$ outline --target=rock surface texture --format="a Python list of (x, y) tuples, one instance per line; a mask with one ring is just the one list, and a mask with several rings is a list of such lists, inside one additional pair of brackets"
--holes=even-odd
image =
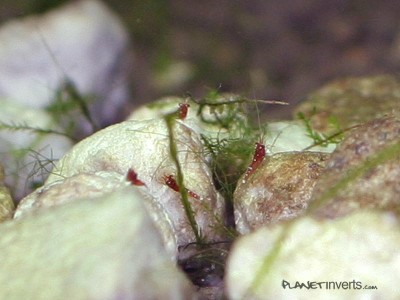
[[(232, 249), (228, 260), (225, 280), (226, 284), (226, 293), (229, 299), (332, 299), (398, 299), (400, 295), (400, 289), (397, 284), (400, 279), (400, 254), (398, 250), (400, 243), (399, 221), (393, 214), (378, 212), (359, 212), (334, 221), (330, 220), (318, 221), (308, 217), (301, 218), (295, 221), (289, 226), (281, 224), (270, 227), (264, 227), (237, 240)], [(308, 287), (310, 281), (312, 285), (310, 289), (298, 287), (301, 283)], [(285, 238), (281, 239), (283, 231)], [(371, 289), (365, 286), (377, 287)]]
[[(17, 211), (16, 216), (20, 216), (24, 211), (47, 206), (56, 205), (68, 199), (68, 195), (82, 189), (83, 193), (98, 193), (103, 189), (109, 191), (121, 185), (121, 181), (128, 185), (127, 173), (130, 169), (135, 171), (139, 180), (143, 182), (144, 186), (138, 187), (147, 198), (146, 205), (168, 219), (167, 223), (171, 225), (178, 245), (184, 245), (195, 240), (194, 231), (190, 225), (181, 200), (181, 194), (175, 190), (173, 185), (167, 182), (168, 176), (173, 176), (177, 178), (176, 167), (170, 156), (168, 133), (165, 121), (161, 120), (133, 121), (127, 121), (111, 126), (96, 133), (77, 144), (58, 163), (42, 189), (22, 201), (20, 207)], [(199, 197), (189, 196), (189, 200), (199, 229), (206, 240), (215, 240), (220, 237), (218, 228), (223, 228), (224, 213), (224, 205), (222, 197), (218, 194), (213, 185), (211, 172), (202, 155), (202, 146), (197, 135), (182, 122), (177, 121), (174, 127), (175, 141), (178, 151), (179, 160), (184, 176), (185, 187)], [(102, 176), (97, 176), (98, 172), (102, 172)], [(60, 188), (56, 187), (61, 180)]]
[(355, 125), (369, 121), (373, 119), (385, 116), (387, 114), (400, 114), (400, 78), (395, 76), (387, 75), (378, 76), (340, 79), (332, 82), (312, 93), (306, 100), (296, 107), (295, 112), (295, 116), (299, 112), (305, 113), (306, 117), (310, 117), (314, 129), (322, 132), (331, 133), (336, 130), (333, 125), (339, 124), (342, 129)]
[(289, 121), (271, 122), (266, 125), (266, 135), (263, 142), (266, 147), (266, 152), (270, 155), (283, 152), (302, 151), (306, 149), (310, 149), (310, 151), (314, 151), (330, 153), (336, 148), (336, 144), (328, 142), (326, 146), (314, 145), (315, 141), (310, 137), (304, 122), (298, 120), (293, 121)]
[(141, 199), (134, 187), (127, 188), (95, 199), (82, 199), (48, 210), (40, 210), (36, 215), (5, 223), (0, 228), (0, 287), (0, 298), (5, 299), (168, 299), (191, 299), (194, 294), (191, 285), (178, 269), (165, 249), (160, 235), (143, 204)]
[[(368, 208), (383, 209), (399, 213), (400, 207), (400, 119), (393, 117), (386, 117), (367, 122), (352, 130), (338, 147), (327, 163), (327, 167), (316, 184), (311, 201), (322, 201), (314, 213), (322, 217), (335, 217), (344, 215), (362, 208)], [(385, 155), (385, 149), (390, 151), (390, 146), (394, 149)]]
[(234, 194), (234, 203), (236, 228), (242, 235), (266, 225), (280, 221), (294, 218), (300, 216), (306, 209), (316, 182), (323, 170), (327, 161), (329, 154), (318, 152), (283, 152), (266, 158), (260, 166), (247, 178), (244, 176), (240, 179)]
[(35, 213), (36, 211), (60, 205), (67, 202), (70, 202), (82, 197), (90, 198), (100, 196), (118, 189), (124, 186), (124, 181), (120, 174), (109, 172), (98, 172), (93, 174), (83, 173), (63, 179), (58, 180), (39, 188), (35, 191), (22, 199), (18, 205), (14, 218), (17, 219), (29, 214)]

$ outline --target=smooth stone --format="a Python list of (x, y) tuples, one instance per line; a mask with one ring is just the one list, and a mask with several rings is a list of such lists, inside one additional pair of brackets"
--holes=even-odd
[(267, 224), (295, 218), (303, 214), (308, 206), (314, 187), (320, 175), (324, 170), (329, 154), (318, 152), (283, 152), (271, 156), (267, 156), (259, 167), (249, 176), (243, 175), (239, 180), (234, 195), (234, 211), (236, 228), (239, 233), (244, 234), (248, 233)]
[(134, 187), (129, 187), (96, 199), (83, 199), (46, 210), (42, 210), (33, 215), (0, 225), (0, 298), (5, 299), (159, 299), (190, 299), (194, 297), (193, 288), (165, 250), (162, 239)]
[[(165, 120), (153, 120), (143, 121), (127, 121), (107, 127), (76, 144), (57, 164), (46, 182), (46, 185), (81, 173), (94, 174), (101, 171), (118, 173), (127, 181), (128, 170), (133, 170), (145, 185), (140, 187), (142, 192), (153, 200), (154, 208), (161, 214), (166, 214), (172, 222), (174, 232), (179, 246), (197, 241), (193, 229), (190, 225), (182, 202), (181, 195), (173, 184), (167, 182), (167, 178), (171, 175), (177, 178), (176, 166), (171, 158), (170, 153), (168, 132)], [(224, 237), (224, 200), (214, 187), (211, 171), (203, 154), (203, 147), (198, 134), (188, 127), (179, 119), (174, 126), (174, 133), (178, 156), (184, 177), (184, 183), (186, 188), (197, 195), (198, 199), (189, 195), (190, 204), (199, 230), (206, 241), (216, 241)]]
[[(232, 300), (241, 299), (311, 299), (387, 299), (400, 299), (400, 289), (398, 285), (400, 278), (400, 233), (398, 229), (400, 225), (396, 216), (390, 213), (364, 211), (334, 220), (319, 221), (309, 217), (300, 218), (293, 222), (290, 228), (284, 223), (263, 227), (252, 233), (239, 238), (234, 244), (228, 259), (225, 280), (227, 297)], [(310, 281), (312, 289), (296, 287), (296, 283), (308, 285)], [(286, 230), (286, 239), (278, 240)], [(376, 286), (376, 289), (364, 289), (365, 286)], [(269, 254), (273, 257), (268, 264)], [(335, 284), (341, 284), (340, 289)]]
[(399, 116), (400, 112), (399, 108), (400, 94), (400, 77), (389, 75), (377, 75), (379, 76), (359, 77), (353, 77), (338, 79), (331, 82), (310, 94), (307, 98), (294, 109), (294, 116), (301, 112), (310, 119), (310, 123), (315, 130), (329, 134), (333, 133), (337, 131), (337, 124), (342, 129), (346, 128), (394, 113)]
[[(370, 162), (388, 147), (392, 147), (397, 144), (400, 149), (400, 119), (395, 117), (385, 117), (365, 123), (349, 132), (344, 140), (338, 147), (327, 162), (325, 170), (317, 182), (310, 202), (315, 207), (313, 212), (316, 216), (334, 218), (356, 211), (361, 208), (380, 209), (386, 210), (400, 214), (400, 150), (395, 150), (393, 157), (374, 166), (366, 167)], [(358, 167), (361, 171), (359, 175), (353, 178), (347, 177)], [(362, 171), (363, 166), (367, 168)], [(339, 189), (335, 190), (339, 184)]]

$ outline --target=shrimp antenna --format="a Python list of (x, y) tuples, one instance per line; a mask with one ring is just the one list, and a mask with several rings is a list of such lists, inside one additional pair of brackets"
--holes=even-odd
[(257, 121), (258, 129), (260, 133), (260, 138), (259, 142), (263, 143), (264, 137), (264, 130), (262, 126), (261, 125), (261, 120), (260, 113), (261, 115), (260, 110), (258, 105), (258, 101), (254, 101), (255, 103), (256, 112), (257, 116)]

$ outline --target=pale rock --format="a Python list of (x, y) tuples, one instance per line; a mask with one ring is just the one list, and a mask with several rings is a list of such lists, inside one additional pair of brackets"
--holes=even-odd
[(310, 147), (310, 151), (314, 151), (330, 153), (334, 151), (336, 147), (336, 143), (330, 143), (326, 146), (313, 146), (315, 142), (309, 135), (306, 127), (302, 121), (297, 120), (293, 121), (284, 121), (267, 123), (265, 129), (265, 137), (263, 138), (263, 142), (266, 147), (266, 152), (270, 155), (283, 152), (300, 151)]
[(198, 110), (198, 105), (193, 102), (181, 97), (170, 96), (166, 96), (156, 101), (143, 105), (132, 111), (130, 115), (127, 118), (127, 120), (134, 120), (138, 121), (143, 120), (158, 119), (162, 118), (167, 115), (178, 111), (180, 103), (185, 103), (190, 105), (186, 117), (189, 119), (196, 118), (197, 108)]
[[(316, 182), (325, 167), (326, 161), (331, 153), (336, 147), (336, 143), (328, 143), (326, 147), (322, 146), (313, 146), (315, 142), (310, 136), (306, 126), (303, 121), (282, 121), (280, 122), (272, 122), (265, 125), (265, 133), (262, 139), (262, 143), (265, 147), (266, 156), (261, 164), (248, 175), (248, 170), (239, 178), (234, 195), (234, 212), (236, 228), (241, 234), (245, 234), (263, 225), (297, 217), (303, 213), (308, 205)], [(303, 151), (308, 148), (312, 151)]]
[[(140, 190), (154, 200), (155, 209), (166, 215), (172, 220), (173, 230), (179, 246), (195, 241), (195, 236), (183, 207), (180, 193), (169, 187), (166, 183), (166, 176), (172, 175), (177, 179), (177, 173), (175, 165), (170, 156), (168, 131), (165, 120), (150, 120), (146, 121), (126, 121), (106, 128), (81, 141), (59, 161), (47, 181), (45, 185), (79, 174), (94, 174), (101, 171), (106, 172), (115, 172), (126, 178), (129, 169), (134, 170), (138, 175), (138, 179), (146, 184)], [(224, 220), (224, 203), (222, 198), (216, 190), (213, 184), (211, 171), (205, 161), (202, 150), (202, 145), (198, 135), (189, 128), (182, 121), (177, 121), (174, 126), (175, 143), (177, 147), (178, 157), (183, 172), (185, 188), (198, 195), (201, 199), (189, 198), (199, 230), (206, 240), (211, 241), (220, 239)]]
[(382, 117), (388, 114), (395, 114), (400, 115), (400, 77), (391, 75), (377, 75), (366, 77), (352, 77), (337, 79), (329, 83), (312, 93), (294, 109), (294, 116), (300, 112), (304, 114), (310, 121), (311, 126), (316, 130), (327, 134), (331, 134), (337, 131), (337, 124), (343, 129)]
[[(76, 133), (81, 136), (90, 133), (93, 128), (86, 118), (76, 110), (63, 120), (54, 117), (47, 108), (56, 102), (58, 92), (65, 89), (66, 83), (71, 83), (83, 97), (90, 97), (88, 106), (95, 123), (99, 126), (107, 125), (117, 120), (117, 113), (128, 99), (128, 74), (130, 62), (128, 34), (116, 16), (101, 2), (93, 0), (83, 0), (70, 3), (40, 16), (32, 16), (7, 22), (0, 29), (0, 100), (0, 122), (10, 125), (19, 125), (65, 132), (65, 125), (73, 119), (77, 126)], [(35, 174), (39, 170), (38, 165), (47, 159), (45, 173), (51, 170), (51, 162), (58, 159), (73, 144), (67, 137), (56, 135), (39, 135), (29, 131), (8, 132), (2, 129), (0, 132), (1, 158), (5, 165), (6, 181), (17, 201), (31, 191), (33, 186), (43, 181), (43, 174)]]
[[(240, 110), (239, 105), (234, 102), (238, 100), (239, 96), (234, 94), (224, 93), (219, 95), (211, 103), (215, 104), (222, 103), (219, 105), (206, 105), (203, 99), (196, 102), (189, 98), (175, 97), (164, 97), (158, 100), (140, 107), (136, 109), (128, 116), (127, 120), (140, 120), (159, 119), (164, 117), (168, 114), (176, 112), (177, 119), (179, 109), (181, 104), (188, 104), (187, 116), (184, 120), (185, 125), (192, 129), (196, 132), (204, 135), (208, 138), (217, 138), (221, 139), (226, 138), (238, 138), (242, 137), (242, 127), (240, 123), (248, 125), (247, 116)], [(225, 129), (219, 122), (227, 118), (231, 119), (231, 125), (235, 128)]]
[[(325, 170), (317, 182), (310, 202), (316, 210), (312, 212), (320, 217), (333, 218), (347, 214), (362, 208), (379, 209), (386, 210), (400, 214), (400, 122), (400, 118), (390, 116), (373, 120), (360, 125), (347, 133), (346, 137), (327, 161)], [(390, 160), (383, 155), (380, 162), (375, 165), (371, 165), (372, 161), (381, 155), (387, 148), (397, 146), (397, 150), (392, 150), (393, 154)], [(358, 169), (359, 175), (354, 177), (350, 176), (353, 171)]]
[[(339, 219), (319, 221), (308, 217), (298, 219), (290, 224), (281, 223), (270, 227), (264, 227), (248, 235), (239, 238), (235, 243), (228, 258), (225, 280), (227, 297), (232, 300), (241, 299), (349, 299), (400, 299), (400, 289), (398, 285), (400, 278), (400, 235), (398, 219), (392, 213), (372, 212), (359, 212)], [(284, 281), (288, 282), (292, 287), (297, 283), (306, 285), (310, 282), (322, 283), (322, 287), (314, 289), (299, 288), (293, 289), (283, 287)], [(364, 286), (376, 286), (378, 289), (364, 289)], [(267, 258), (272, 254), (274, 258), (267, 264)], [(325, 282), (331, 282), (330, 289), (326, 288)], [(335, 284), (346, 284), (340, 288), (334, 287)], [(285, 230), (286, 238), (279, 240)]]
[[(130, 185), (125, 176), (115, 172), (107, 171), (101, 171), (93, 173), (81, 173), (62, 179), (54, 181), (39, 188), (21, 200), (14, 214), (14, 219), (24, 218), (28, 215), (32, 214), (58, 206), (68, 202), (79, 201), (83, 198), (88, 199), (96, 198), (115, 191), (120, 190), (129, 185)], [(178, 256), (176, 235), (173, 230), (173, 223), (167, 214), (156, 200), (142, 191), (137, 186), (137, 197), (136, 201), (141, 201), (148, 211), (149, 216), (151, 217), (162, 237), (164, 246), (170, 256), (174, 259)]]
[(129, 187), (95, 199), (82, 199), (48, 210), (40, 210), (36, 214), (14, 221), (1, 224), (0, 229), (0, 287), (0, 298), (5, 299), (159, 299), (190, 299), (196, 297), (191, 285), (165, 251), (161, 237), (134, 187)]
[(317, 180), (323, 171), (330, 154), (319, 152), (285, 152), (266, 157), (259, 167), (252, 172), (249, 176), (243, 175), (239, 180), (234, 195), (234, 211), (236, 230), (242, 234), (245, 234), (267, 224), (274, 223), (284, 220), (292, 219), (304, 213), (307, 207)]
[(67, 79), (73, 83), (82, 95), (96, 96), (96, 100), (89, 105), (92, 110), (95, 120), (100, 124), (107, 124), (115, 119), (115, 114), (128, 97), (127, 76), (127, 68), (129, 64), (129, 58), (128, 54), (129, 46), (128, 34), (119, 20), (102, 2), (94, 0), (83, 0), (70, 3), (40, 16), (33, 16), (8, 22), (0, 28), (0, 67), (2, 71), (0, 78), (0, 98), (8, 98), (17, 103), (31, 108), (44, 109), (54, 101), (56, 91), (62, 87)]
[(97, 172), (93, 174), (81, 173), (74, 176), (52, 182), (37, 189), (32, 193), (25, 197), (19, 202), (14, 218), (17, 219), (42, 209), (60, 205), (67, 202), (70, 202), (83, 197), (88, 198), (98, 197), (116, 190), (126, 185), (126, 182), (121, 174), (110, 172)]

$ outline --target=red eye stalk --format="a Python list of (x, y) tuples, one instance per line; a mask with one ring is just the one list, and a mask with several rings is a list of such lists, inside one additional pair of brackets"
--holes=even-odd
[(132, 185), (139, 186), (145, 186), (145, 182), (144, 184), (138, 177), (137, 173), (131, 168), (130, 168), (127, 173), (126, 178)]

